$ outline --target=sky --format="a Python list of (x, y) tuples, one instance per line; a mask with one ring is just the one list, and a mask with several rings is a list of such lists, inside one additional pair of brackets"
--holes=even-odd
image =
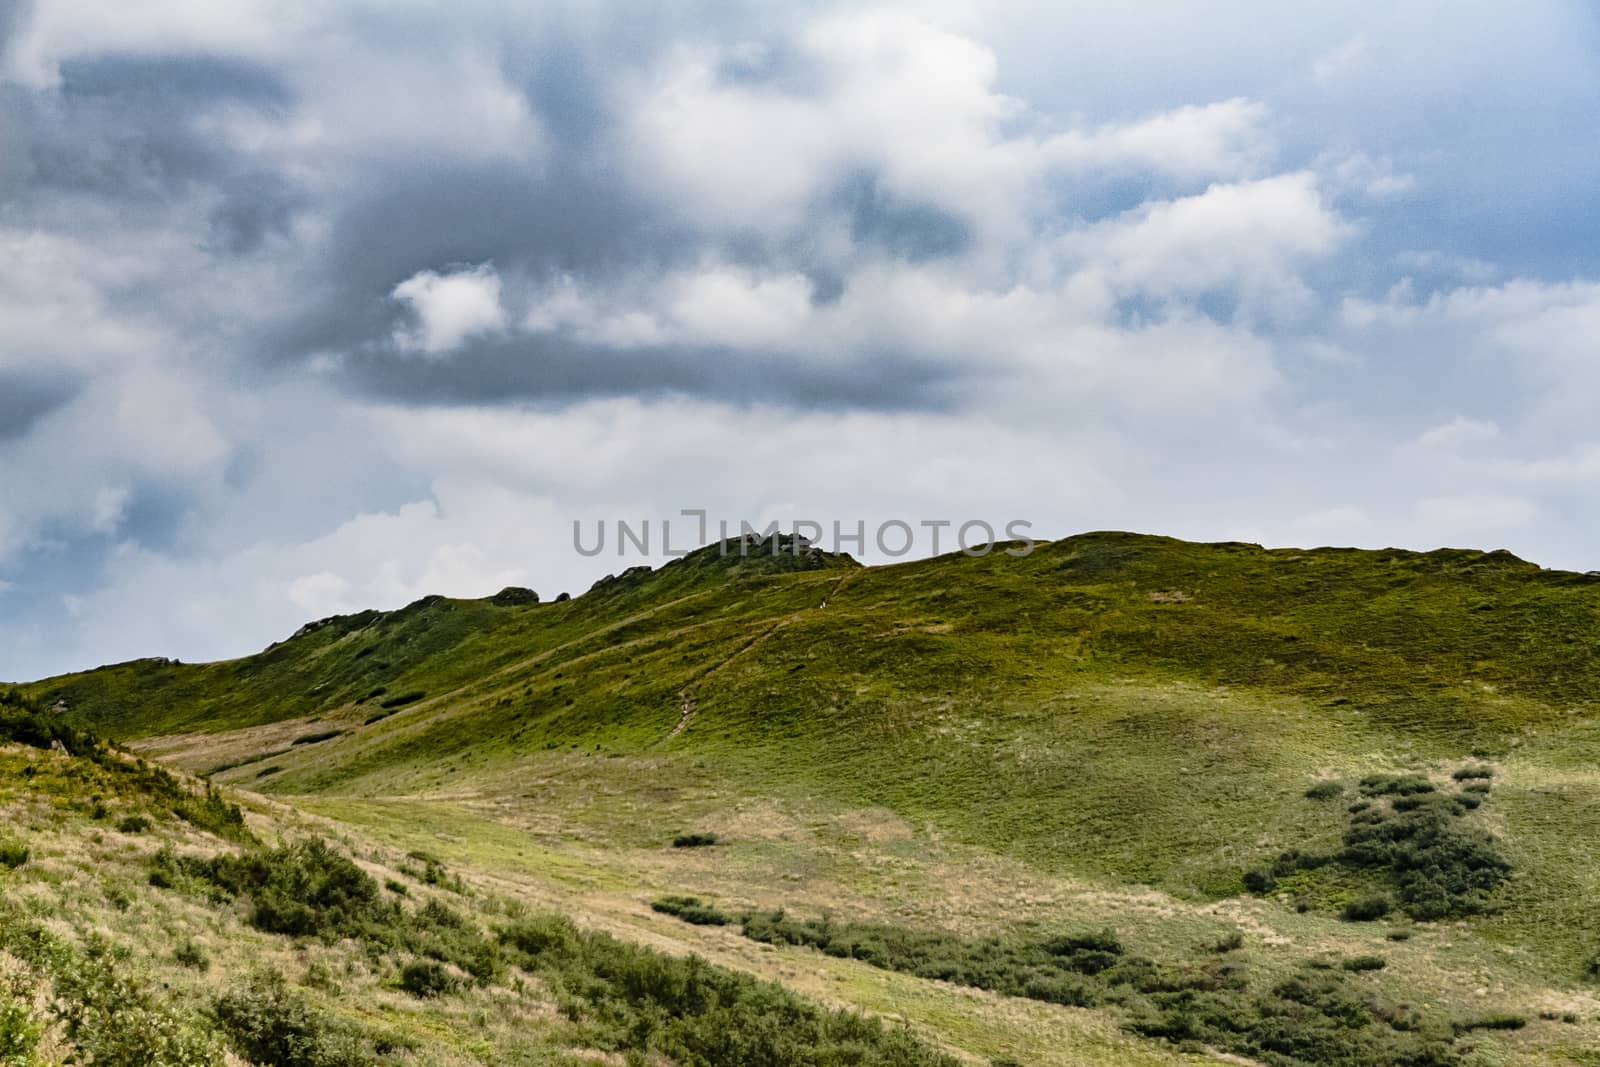
[[(934, 521), (1028, 522), (1035, 538), (1110, 528), (1281, 546), (1502, 547), (1549, 567), (1600, 570), (1600, 14), (1584, 2), (1094, 3), (504, 3), (293, 0), (0, 0), (0, 678), (21, 680), (148, 655), (199, 661), (247, 654), (321, 616), (526, 584), (548, 598), (661, 556), (658, 525), (701, 508), (713, 522), (867, 524), (866, 561), (885, 560), (870, 534), (889, 519), (911, 523), (925, 556)], [(654, 557), (617, 549), (615, 522), (649, 520)], [(598, 557), (574, 549), (574, 521), (590, 545), (603, 519), (613, 538)]]

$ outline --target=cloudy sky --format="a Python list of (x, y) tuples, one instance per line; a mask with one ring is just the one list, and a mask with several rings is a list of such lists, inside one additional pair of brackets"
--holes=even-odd
[(748, 521), (1029, 520), (1041, 537), (1106, 527), (1286, 545), (1506, 547), (1548, 566), (1600, 569), (1600, 18), (1588, 3), (1371, 2), (893, 4), (333, 2), (298, 0), (0, 0), (0, 678), (18, 679), (149, 654), (200, 660), (250, 652), (316, 616), (527, 583), (548, 597), (640, 560), (576, 554), (571, 522), (673, 516), (683, 507)]

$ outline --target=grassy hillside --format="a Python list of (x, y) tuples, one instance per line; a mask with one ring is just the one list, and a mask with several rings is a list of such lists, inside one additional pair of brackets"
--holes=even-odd
[[(1328, 1003), (1409, 1004), (1372, 1031), (1447, 1034), (1406, 1061), (1380, 1051), (1341, 1061), (1594, 1063), (1600, 1013), (1591, 963), (1600, 953), (1599, 717), (1600, 577), (1544, 570), (1501, 552), (1277, 551), (1103, 532), (1041, 545), (1027, 558), (950, 556), (880, 569), (825, 555), (727, 558), (713, 549), (559, 603), (428, 599), (404, 610), (323, 621), (259, 656), (224, 664), (134, 663), (35, 684), (29, 692), (161, 759), (403, 850), (427, 849), (458, 867), (716, 954), (796, 988), (933, 1027), (952, 1048), (1030, 1063), (1115, 1063), (1176, 1048), (1210, 1048), (1278, 1063), (1256, 1027), (1236, 1033), (1216, 1020), (1321, 1012), (1273, 991), (1333, 961), (1379, 957), (1382, 971), (1345, 971)], [(859, 924), (875, 938), (940, 937), (939, 960), (999, 941), (1041, 945), (1054, 930), (1113, 928), (1129, 954), (1192, 977), (1209, 967), (1199, 947), (1234, 937), (1244, 985), (1096, 988), (1091, 1005), (1064, 1010), (997, 980), (963, 991), (917, 970), (835, 959), (813, 945), (752, 942), (728, 926), (691, 926), (647, 911), (660, 896), (697, 896), (730, 919), (777, 910)], [(670, 842), (690, 832), (717, 836), (711, 847), (674, 849)], [(1499, 1014), (1526, 1024), (1515, 1029), (1470, 1028)]]
[(958, 1061), (912, 1030), (804, 999), (739, 971), (648, 948), (531, 908), (527, 899), (498, 884), (462, 876), (431, 855), (385, 848), (343, 832), (339, 841), (285, 810), (254, 804), (248, 816), (210, 788), (147, 765), (77, 732), (53, 732), (39, 710), (7, 694), (0, 706), (0, 946), (0, 1062), (12, 1067), (91, 1063), (99, 1067), (220, 1067), (247, 1062), (266, 1067), (494, 1064), (685, 1063), (739, 1067), (752, 1063), (891, 1064), (907, 1067), (957, 1067)]

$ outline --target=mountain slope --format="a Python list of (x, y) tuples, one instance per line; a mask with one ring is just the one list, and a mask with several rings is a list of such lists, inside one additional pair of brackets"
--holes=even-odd
[[(1596, 1008), (1584, 968), (1600, 950), (1594, 842), (1600, 841), (1599, 578), (1540, 569), (1501, 552), (1279, 551), (1104, 532), (1041, 545), (1028, 557), (959, 555), (875, 569), (820, 555), (799, 567), (727, 560), (711, 549), (553, 605), (441, 600), (319, 624), (259, 656), (222, 665), (133, 664), (36, 684), (31, 691), (161, 758), (405, 847), (437, 850), (469, 871), (532, 881), (600, 908), (610, 895), (703, 894), (730, 908), (784, 908), (980, 938), (1104, 923), (1152, 955), (1184, 954), (1229, 923), (1247, 932), (1242, 958), (1262, 974), (1331, 954), (1383, 956), (1387, 987), (1461, 1014), (1495, 1006), (1533, 1021), (1522, 1030), (1462, 1039), (1525, 1063), (1574, 1063)], [(1477, 842), (1510, 874), (1488, 878), (1483, 898), (1447, 896), (1447, 921), (1407, 919), (1406, 857), (1450, 854), (1440, 885), (1478, 861)], [(1352, 858), (1361, 818), (1378, 818), (1381, 833), (1441, 834), (1442, 846), (1363, 866)], [(1389, 924), (1346, 922), (1341, 914), (1373, 896), (1386, 897), (1406, 942), (1388, 941)], [(672, 850), (671, 839), (689, 830), (719, 835), (711, 850)], [(873, 984), (849, 976), (849, 1002), (883, 1007)]]

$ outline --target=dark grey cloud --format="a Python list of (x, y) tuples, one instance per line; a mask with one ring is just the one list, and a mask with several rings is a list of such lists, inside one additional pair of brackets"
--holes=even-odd
[(599, 278), (616, 271), (666, 265), (693, 253), (688, 236), (653, 211), (614, 177), (576, 157), (564, 157), (539, 174), (507, 165), (457, 166), (446, 162), (415, 167), (400, 173), (369, 176), (367, 186), (338, 208), (325, 253), (308, 279), (308, 303), (267, 343), (266, 356), (276, 362), (293, 362), (311, 354), (360, 348), (381, 340), (394, 328), (398, 311), (390, 296), (395, 286), (419, 271), (492, 261), (501, 272), (519, 271), (535, 277), (560, 273)]
[(882, 351), (868, 359), (833, 365), (820, 361), (704, 347), (674, 345), (621, 349), (588, 345), (558, 335), (470, 342), (444, 359), (424, 359), (376, 346), (350, 355), (342, 372), (349, 387), (409, 404), (544, 404), (556, 406), (598, 397), (658, 397), (682, 395), (739, 403), (773, 403), (779, 397), (785, 405), (805, 410), (863, 408), (886, 411), (949, 410), (956, 407), (966, 378), (984, 373), (981, 367), (932, 369), (908, 353)]
[(256, 251), (268, 237), (287, 233), (297, 211), (310, 205), (310, 197), (280, 176), (266, 171), (232, 176), (219, 184), (222, 200), (209, 215), (213, 246), (229, 254), (242, 255)]
[(269, 228), (282, 226), (286, 209), (295, 202), (285, 178), (238, 154), (196, 127), (197, 117), (220, 104), (234, 103), (276, 114), (292, 102), (292, 95), (280, 75), (256, 64), (217, 57), (116, 57), (64, 61), (59, 88), (44, 90), (9, 89), (0, 100), (11, 137), (7, 153), (10, 157), (0, 195), (30, 207), (46, 206), (54, 196), (82, 196), (150, 211), (166, 210), (201, 191), (219, 191), (225, 204), (218, 227), (222, 248), (249, 250)]
[(884, 190), (880, 181), (874, 175), (860, 175), (842, 184), (837, 201), (850, 220), (852, 238), (859, 244), (879, 248), (895, 257), (915, 261), (959, 255), (969, 248), (973, 237), (964, 221), (932, 205), (901, 202)]
[(33, 5), (31, 0), (0, 0), (0, 59), (4, 58), (11, 43), (24, 27), (26, 21), (31, 14)]
[(77, 392), (80, 384), (64, 377), (40, 372), (0, 372), (0, 443), (25, 437), (41, 419), (70, 401)]

